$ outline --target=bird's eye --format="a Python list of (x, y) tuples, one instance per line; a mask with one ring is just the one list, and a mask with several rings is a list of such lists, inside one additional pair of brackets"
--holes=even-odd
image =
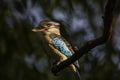
[(44, 30), (48, 30), (46, 27)]
[(50, 24), (45, 24), (49, 27), (50, 27)]

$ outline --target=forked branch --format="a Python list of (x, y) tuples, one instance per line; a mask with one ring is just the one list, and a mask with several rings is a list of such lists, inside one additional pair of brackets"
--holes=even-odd
[(55, 65), (52, 69), (52, 71), (55, 75), (57, 73), (68, 66), (72, 63), (74, 62), (87, 53), (89, 53), (87, 52), (99, 45), (106, 43), (109, 39), (111, 35), (111, 30), (112, 26), (113, 18), (114, 15), (113, 15), (115, 7), (116, 1), (117, 0), (108, 0), (108, 1), (105, 8), (105, 12), (103, 18), (104, 26), (104, 30), (102, 36), (99, 38), (86, 42), (86, 44), (78, 50), (74, 52), (76, 53), (75, 54), (71, 56), (71, 57), (66, 60), (62, 62), (58, 65)]

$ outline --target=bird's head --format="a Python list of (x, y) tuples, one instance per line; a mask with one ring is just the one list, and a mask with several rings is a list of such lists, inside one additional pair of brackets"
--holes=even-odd
[(42, 32), (44, 34), (52, 34), (52, 33), (60, 35), (59, 29), (59, 25), (61, 25), (57, 22), (56, 22), (49, 20), (44, 20), (40, 22), (39, 26), (31, 30), (34, 32)]

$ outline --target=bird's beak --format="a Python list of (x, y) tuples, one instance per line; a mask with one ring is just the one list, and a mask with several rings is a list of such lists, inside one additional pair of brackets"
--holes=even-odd
[(45, 30), (40, 28), (41, 27), (37, 27), (31, 30), (34, 32), (41, 32)]

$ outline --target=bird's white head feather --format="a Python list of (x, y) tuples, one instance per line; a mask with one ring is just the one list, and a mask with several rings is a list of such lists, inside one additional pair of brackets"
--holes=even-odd
[(49, 20), (45, 20), (41, 21), (38, 27), (32, 30), (34, 32), (41, 32), (47, 35), (54, 34), (60, 35), (59, 26), (61, 25), (57, 22), (56, 22)]

